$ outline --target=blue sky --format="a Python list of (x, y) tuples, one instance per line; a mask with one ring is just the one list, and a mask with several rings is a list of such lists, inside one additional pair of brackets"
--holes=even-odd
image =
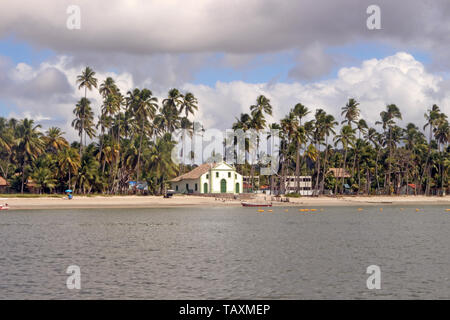
[(33, 66), (35, 66), (55, 55), (55, 52), (49, 49), (45, 49), (39, 48), (28, 43), (17, 39), (13, 35), (0, 39), (0, 55), (7, 57), (15, 64), (23, 62)]
[[(240, 81), (251, 83), (282, 82), (288, 82), (299, 81), (289, 76), (289, 71), (296, 65), (295, 56), (295, 52), (291, 51), (285, 52), (255, 55), (244, 67), (236, 68), (220, 64), (208, 64), (200, 68), (193, 73), (194, 78), (193, 83), (214, 86), (217, 81), (223, 82)], [(357, 65), (362, 61), (374, 58), (381, 59), (394, 54), (400, 50), (398, 48), (375, 42), (360, 42), (347, 45), (326, 48), (326, 54), (335, 55), (346, 57), (346, 60), (332, 68), (329, 73), (313, 80), (322, 80), (332, 78), (336, 76), (338, 70), (342, 67), (347, 67)], [(57, 56), (56, 52), (50, 49), (39, 48), (25, 41), (18, 40), (13, 36), (9, 36), (0, 40), (0, 55), (9, 59), (15, 64), (24, 63), (34, 67)], [(426, 65), (430, 63), (430, 55), (423, 51), (419, 50), (409, 50), (408, 53), (412, 54), (416, 59)], [(224, 53), (218, 53), (210, 60), (219, 61), (224, 58)], [(0, 101), (0, 111), (7, 106)], [(107, 71), (117, 71), (112, 65)]]

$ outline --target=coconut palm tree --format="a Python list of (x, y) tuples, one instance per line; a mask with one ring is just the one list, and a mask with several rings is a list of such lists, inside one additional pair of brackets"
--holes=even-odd
[(190, 114), (194, 115), (195, 111), (198, 110), (198, 101), (194, 95), (190, 92), (189, 92), (182, 96), (182, 101), (179, 105), (180, 109), (179, 110), (180, 115), (184, 111), (185, 113), (185, 117), (188, 118)]
[(56, 180), (54, 177), (54, 175), (50, 169), (45, 167), (39, 167), (34, 170), (31, 176), (33, 180), (33, 181), (39, 189), (39, 194), (41, 194), (46, 188), (51, 189), (53, 189), (56, 185)]
[(46, 132), (46, 136), (43, 137), (46, 147), (46, 149), (52, 152), (57, 152), (64, 148), (68, 147), (68, 143), (67, 141), (63, 136), (65, 133), (60, 128), (56, 127), (50, 127)]
[[(77, 79), (78, 89), (84, 88), (85, 92), (84, 98), (87, 100), (87, 90), (91, 91), (94, 87), (97, 88), (97, 79), (95, 78), (95, 74), (96, 74), (90, 67), (86, 67), (82, 72), (81, 74), (77, 76)], [(83, 134), (83, 130), (85, 130), (85, 126), (84, 122), (86, 117), (84, 113), (80, 116), (81, 121), (80, 128), (81, 132), (80, 136), (84, 135)], [(80, 143), (80, 156), (81, 158), (82, 150), (82, 143)]]
[(182, 136), (183, 159), (182, 164), (186, 163), (185, 162), (185, 153), (186, 155), (185, 148), (186, 150), (185, 142), (185, 138), (186, 132), (192, 137), (194, 129), (194, 122), (190, 122), (188, 119), (189, 115), (190, 114), (194, 115), (195, 110), (198, 110), (198, 102), (194, 95), (190, 92), (189, 92), (182, 96), (182, 101), (180, 105), (179, 113), (182, 114), (184, 110), (185, 116), (181, 120), (181, 129), (183, 129)]
[[(83, 144), (83, 140), (86, 146), (86, 134), (91, 138), (93, 138), (95, 134), (93, 120), (94, 114), (90, 105), (90, 100), (85, 98), (81, 98), (74, 108), (73, 113), (76, 117), (72, 122), (72, 127), (77, 130), (80, 137), (80, 158), (81, 156), (81, 151), (82, 151), (81, 147)], [(84, 139), (82, 138), (84, 134)]]
[(132, 110), (136, 119), (136, 123), (139, 127), (139, 144), (137, 164), (137, 170), (136, 179), (139, 180), (140, 178), (140, 161), (142, 150), (142, 143), (145, 133), (146, 128), (148, 129), (149, 125), (149, 121), (154, 119), (158, 108), (158, 100), (149, 89), (145, 89), (140, 90), (136, 88), (132, 92), (128, 92)]
[(309, 111), (307, 107), (300, 103), (297, 103), (294, 107), (293, 112), (295, 116), (299, 119), (299, 125), (302, 126), (302, 119), (306, 117), (311, 111)]
[[(438, 151), (440, 155), (439, 171), (441, 175), (441, 194), (444, 194), (444, 181), (448, 181), (444, 175), (444, 156), (443, 151), (449, 142), (450, 138), (450, 129), (449, 122), (445, 119), (448, 117), (444, 114), (442, 114), (439, 122), (435, 130), (434, 134), (435, 138), (438, 143)], [(443, 146), (443, 150), (440, 150), (440, 146)]]
[(21, 194), (24, 190), (25, 174), (25, 166), (32, 161), (37, 159), (38, 156), (44, 152), (44, 144), (41, 132), (37, 131), (42, 127), (39, 125), (35, 125), (33, 120), (27, 119), (23, 119), (19, 124), (16, 131), (17, 139), (17, 150), (21, 166)]
[(345, 123), (351, 127), (352, 127), (352, 123), (356, 123), (356, 121), (359, 117), (360, 113), (359, 108), (358, 109), (359, 104), (354, 98), (350, 98), (346, 105), (342, 109), (341, 115), (343, 115), (345, 119), (340, 123), (344, 124)]
[(114, 79), (110, 77), (107, 77), (101, 85), (100, 84), (99, 92), (105, 100), (108, 96), (113, 96), (117, 93), (118, 89), (117, 87)]
[(374, 122), (377, 124), (381, 124), (388, 142), (389, 151), (387, 179), (388, 183), (388, 192), (390, 196), (392, 193), (391, 182), (392, 150), (393, 145), (392, 140), (392, 134), (393, 130), (392, 129), (395, 125), (395, 119), (402, 119), (401, 113), (398, 107), (394, 104), (386, 105), (386, 110), (380, 113), (381, 121)]
[(325, 151), (323, 167), (322, 181), (321, 184), (320, 193), (323, 194), (324, 188), (325, 177), (327, 173), (327, 166), (329, 146), (328, 141), (330, 135), (335, 135), (336, 133), (334, 129), (338, 124), (333, 115), (329, 114), (325, 114), (323, 118), (322, 125), (323, 132), (325, 137)]
[(344, 150), (344, 152), (343, 163), (341, 171), (342, 171), (341, 184), (341, 193), (343, 193), (344, 183), (344, 178), (346, 170), (346, 162), (348, 150), (348, 148), (353, 146), (355, 141), (355, 130), (349, 125), (344, 125), (341, 129), (339, 134), (334, 137), (335, 145), (339, 144), (339, 142)]
[(323, 142), (325, 134), (323, 126), (324, 120), (325, 122), (326, 112), (322, 109), (316, 109), (314, 122), (313, 137), (313, 142), (315, 143), (318, 154), (317, 160), (315, 164), (316, 168), (316, 177), (315, 188), (315, 192), (317, 195), (320, 189), (319, 183), (321, 165), (320, 162), (320, 157), (321, 151), (320, 147)]
[(257, 113), (263, 114), (264, 113), (268, 115), (272, 115), (272, 105), (270, 104), (270, 100), (263, 95), (261, 95), (257, 97), (255, 105), (250, 106), (250, 109), (253, 116)]
[(60, 172), (63, 173), (68, 172), (68, 189), (75, 189), (72, 185), (72, 179), (71, 181), (72, 175), (77, 174), (79, 169), (81, 165), (80, 160), (79, 153), (77, 153), (75, 149), (71, 147), (68, 147), (61, 150), (57, 155), (57, 160)]

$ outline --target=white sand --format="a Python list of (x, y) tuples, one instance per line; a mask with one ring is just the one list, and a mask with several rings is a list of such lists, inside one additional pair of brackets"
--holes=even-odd
[[(7, 203), (11, 209), (53, 209), (76, 208), (129, 208), (174, 207), (182, 207), (199, 206), (203, 207), (214, 206), (240, 206), (241, 201), (235, 200), (217, 200), (213, 197), (189, 196), (176, 196), (166, 199), (161, 196), (120, 196), (104, 197), (100, 196), (90, 197), (86, 197), (75, 195), (73, 199), (69, 200), (60, 198), (1, 198), (0, 205)], [(408, 196), (361, 196), (355, 197), (346, 196), (342, 197), (314, 197), (291, 198), (289, 203), (272, 202), (274, 206), (341, 206), (388, 205), (390, 204), (407, 205), (448, 205), (450, 208), (450, 196), (442, 197)], [(266, 200), (270, 200), (270, 196), (258, 195), (257, 199), (248, 201), (261, 203)]]

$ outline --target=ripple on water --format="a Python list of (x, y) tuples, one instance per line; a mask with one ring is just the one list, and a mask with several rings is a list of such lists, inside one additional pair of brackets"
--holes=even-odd
[[(0, 217), (0, 231), (2, 242), (0, 253), (0, 298), (77, 299), (272, 299), (379, 299), (400, 298), (413, 299), (450, 298), (450, 252), (449, 215), (439, 206), (423, 207), (419, 216), (412, 207), (401, 210), (394, 206), (385, 206), (383, 212), (375, 207), (365, 207), (359, 214), (356, 207), (327, 208), (326, 212), (310, 215), (275, 207), (272, 213), (261, 215), (247, 208), (198, 208), (75, 210), (65, 211), (13, 211)], [(78, 292), (70, 291), (65, 286), (67, 266), (74, 264), (80, 266), (82, 275), (82, 290)], [(374, 263), (382, 269), (382, 289), (375, 292), (366, 289), (366, 268)]]

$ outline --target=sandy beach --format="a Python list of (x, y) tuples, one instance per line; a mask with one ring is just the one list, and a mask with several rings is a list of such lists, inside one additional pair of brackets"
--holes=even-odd
[[(10, 210), (21, 209), (53, 209), (76, 208), (151, 208), (174, 207), (188, 207), (197, 206), (201, 207), (210, 206), (218, 207), (223, 206), (241, 206), (241, 200), (223, 200), (212, 197), (192, 196), (177, 196), (167, 199), (160, 196), (113, 196), (109, 197), (97, 196), (88, 197), (76, 195), (71, 201), (64, 198), (0, 198), (0, 205), (8, 203)], [(314, 197), (290, 198), (289, 203), (283, 202), (271, 202), (275, 206), (356, 206), (379, 205), (450, 205), (450, 196), (442, 197), (408, 196), (365, 196), (353, 197)], [(266, 199), (270, 201), (270, 196), (258, 195), (252, 202), (263, 203)]]

